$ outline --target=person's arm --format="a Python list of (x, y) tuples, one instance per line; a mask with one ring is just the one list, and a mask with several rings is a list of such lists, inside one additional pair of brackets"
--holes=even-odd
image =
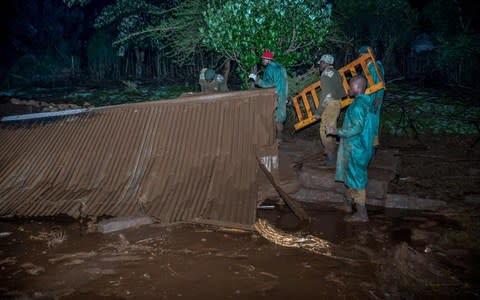
[(218, 84), (218, 90), (222, 92), (224, 92), (228, 91), (228, 88), (226, 84), (225, 78), (221, 74), (217, 74), (215, 79)]
[(208, 68), (203, 68), (200, 72), (199, 79), (199, 83), (201, 87), (201, 91), (204, 92), (206, 90), (207, 82), (205, 79), (205, 72), (207, 69)]
[(356, 99), (353, 101), (358, 101), (360, 102), (351, 107), (352, 111), (350, 111), (351, 115), (351, 123), (349, 127), (343, 127), (337, 130), (337, 135), (342, 138), (349, 138), (359, 134), (363, 131), (368, 116), (368, 107), (366, 102), (362, 99)]
[(256, 83), (259, 87), (266, 88), (274, 87), (275, 85), (275, 68), (272, 66), (267, 66), (264, 75), (262, 79), (258, 79)]

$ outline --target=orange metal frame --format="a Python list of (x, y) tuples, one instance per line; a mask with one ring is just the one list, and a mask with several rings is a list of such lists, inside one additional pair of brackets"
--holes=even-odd
[[(370, 47), (368, 48), (368, 53), (367, 53), (359, 57), (359, 58), (344, 66), (338, 70), (343, 79), (343, 88), (348, 96), (349, 86), (347, 76), (352, 77), (358, 75), (357, 69), (360, 65), (363, 74), (366, 78), (368, 82), (368, 87), (365, 92), (365, 94), (370, 94), (385, 88), (384, 80), (376, 62), (374, 55)], [(297, 122), (294, 126), (295, 130), (299, 130), (318, 121), (317, 117), (316, 119), (312, 110), (312, 104), (316, 109), (320, 105), (317, 92), (317, 89), (321, 89), (321, 82), (319, 81), (310, 85), (303, 90), (299, 94), (292, 97), (292, 101), (297, 118)], [(377, 75), (380, 80), (377, 84), (374, 83), (372, 75), (369, 70), (367, 64), (370, 59), (374, 64)], [(353, 102), (353, 98), (347, 96), (341, 100), (341, 108), (345, 107), (349, 105)]]

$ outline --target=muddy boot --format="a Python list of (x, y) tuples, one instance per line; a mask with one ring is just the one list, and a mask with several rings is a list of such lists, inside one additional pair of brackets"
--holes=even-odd
[(356, 212), (352, 215), (346, 217), (343, 219), (347, 222), (367, 222), (369, 221), (367, 212), (365, 204), (355, 204), (356, 208)]

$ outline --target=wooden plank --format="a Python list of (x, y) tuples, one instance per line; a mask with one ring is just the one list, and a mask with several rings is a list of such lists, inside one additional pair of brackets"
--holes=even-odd
[(375, 84), (373, 80), (372, 74), (370, 72), (366, 63), (366, 61), (361, 61), (360, 64), (362, 68), (364, 76), (367, 80), (368, 84), (369, 87), (374, 85)]
[(309, 119), (305, 119), (301, 121), (296, 123), (294, 126), (296, 130), (298, 130), (316, 122), (318, 120), (313, 117)]
[(301, 121), (304, 119), (298, 102), (298, 97), (300, 96), (293, 96), (292, 98), (292, 102), (294, 106), (296, 115), (298, 120)]
[(309, 102), (306, 93), (301, 93), (302, 97), (306, 113), (307, 113), (307, 119), (311, 119), (313, 117), (313, 113)]
[(312, 95), (314, 102), (314, 103), (316, 106), (317, 109), (320, 105), (320, 103), (318, 97), (318, 96), (315, 89), (313, 90), (312, 91)]
[[(345, 91), (348, 96), (349, 84), (346, 78), (346, 73), (351, 73), (352, 77), (358, 75), (356, 67), (360, 66), (363, 73), (367, 79), (369, 87), (365, 91), (366, 95), (376, 92), (381, 89), (385, 89), (385, 84), (382, 75), (376, 62), (375, 57), (370, 47), (368, 48), (368, 52), (338, 70), (343, 79), (342, 84)], [(308, 101), (307, 94), (311, 93), (313, 99), (314, 105), (318, 108), (320, 104), (316, 90), (319, 86), (321, 89), (321, 82), (318, 81), (306, 87), (299, 95), (293, 97), (294, 106), (296, 107), (299, 101), (298, 97), (301, 95), (303, 101), (306, 109), (307, 117), (305, 118), (302, 114), (297, 112), (298, 121), (294, 126), (295, 130), (299, 130), (319, 120), (314, 118), (309, 114), (312, 112), (310, 103)], [(374, 64), (375, 70), (380, 80), (380, 82), (376, 84), (374, 83), (372, 74), (371, 74), (367, 64), (370, 59)], [(353, 102), (352, 98), (348, 97), (341, 100), (341, 109), (349, 105)]]
[(349, 70), (352, 75), (352, 77), (357, 76), (358, 75), (356, 70), (355, 67), (355, 66), (349, 69)]

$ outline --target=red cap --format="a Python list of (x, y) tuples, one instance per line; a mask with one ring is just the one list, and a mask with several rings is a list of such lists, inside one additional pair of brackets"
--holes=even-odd
[(274, 60), (273, 59), (273, 53), (270, 51), (266, 51), (262, 54), (261, 58), (264, 59)]

